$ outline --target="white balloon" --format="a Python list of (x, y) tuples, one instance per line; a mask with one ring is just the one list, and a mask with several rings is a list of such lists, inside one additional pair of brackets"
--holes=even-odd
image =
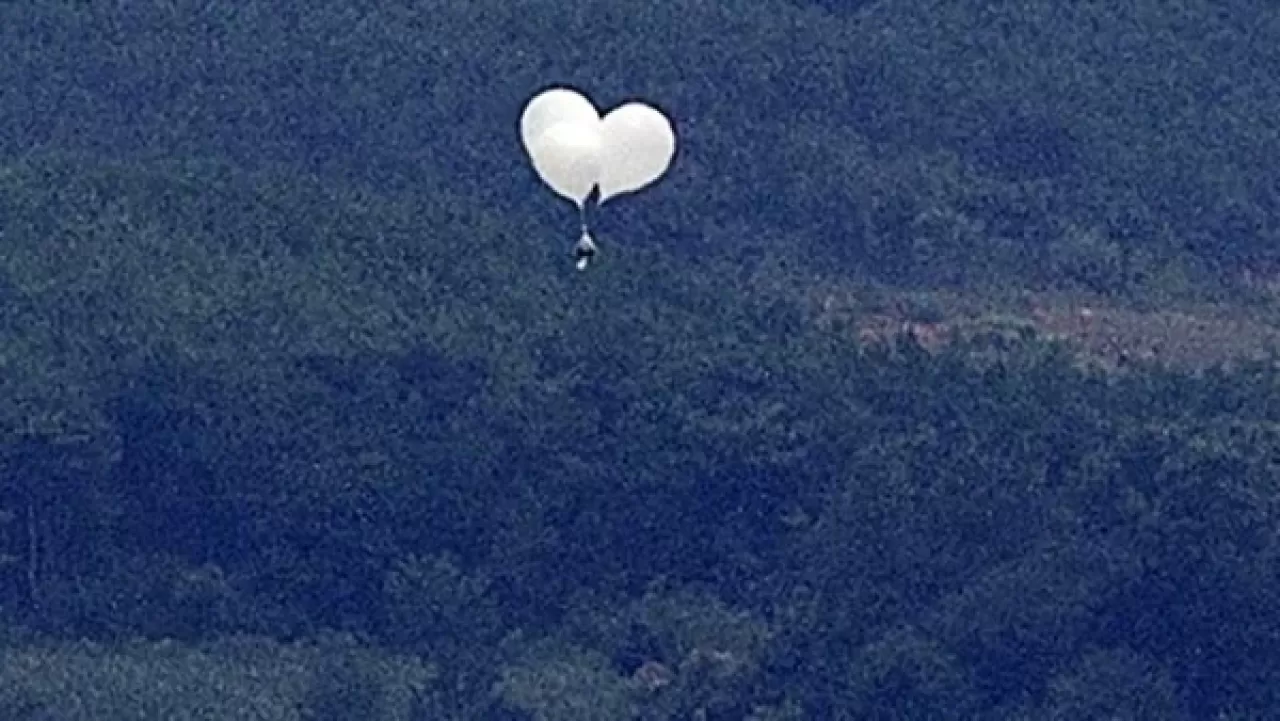
[(527, 103), (521, 117), (520, 124), (521, 136), (526, 149), (532, 154), (531, 148), (548, 129), (560, 122), (575, 122), (583, 124), (599, 123), (599, 113), (588, 99), (578, 92), (570, 88), (556, 87), (541, 92)]
[(535, 170), (546, 184), (559, 195), (573, 201), (581, 208), (597, 183), (601, 172), (601, 161), (602, 141), (599, 121), (585, 123), (572, 121), (554, 123), (530, 143), (528, 148)]
[(610, 198), (642, 189), (660, 178), (668, 169), (674, 156), (676, 139), (670, 122), (661, 112), (644, 103), (632, 102), (615, 109), (602, 118), (592, 103), (578, 91), (565, 87), (553, 87), (539, 93), (526, 104), (520, 119), (520, 133), (527, 153), (541, 179), (557, 194), (575, 202), (585, 213), (586, 200), (598, 185), (600, 204)]
[(603, 204), (609, 198), (642, 189), (660, 178), (670, 166), (674, 155), (676, 139), (670, 122), (660, 111), (644, 103), (632, 102), (617, 108), (606, 115), (600, 123), (603, 147), (600, 157), (599, 203)]

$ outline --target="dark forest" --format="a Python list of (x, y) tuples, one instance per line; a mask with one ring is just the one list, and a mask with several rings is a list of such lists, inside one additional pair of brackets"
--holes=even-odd
[[(1130, 3), (736, 0), (708, 3), (392, 0), (98, 3), (56, 0), (0, 5), (0, 717), (6, 720), (525, 721), (1256, 720), (1280, 712), (1280, 165), (1280, 9), (1259, 1)], [(585, 274), (571, 266), (576, 217), (528, 169), (515, 128), (524, 101), (556, 82), (582, 87), (608, 104), (645, 97), (671, 116), (681, 143), (669, 178), (598, 213), (601, 259)], [(1107, 337), (1091, 344), (1044, 319), (1058, 308)], [(1177, 318), (1224, 333), (1199, 342)]]

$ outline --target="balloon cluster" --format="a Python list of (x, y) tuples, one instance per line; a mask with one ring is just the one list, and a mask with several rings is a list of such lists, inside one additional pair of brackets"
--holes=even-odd
[(569, 88), (557, 87), (540, 92), (525, 107), (519, 124), (524, 146), (537, 174), (555, 193), (575, 203), (579, 209), (582, 234), (575, 248), (578, 270), (585, 270), (597, 249), (588, 229), (587, 203), (593, 192), (598, 190), (597, 206), (616, 196), (637, 191), (651, 184), (663, 175), (670, 166), (675, 150), (675, 136), (670, 121), (658, 110), (642, 102), (628, 102), (602, 116), (583, 94)]

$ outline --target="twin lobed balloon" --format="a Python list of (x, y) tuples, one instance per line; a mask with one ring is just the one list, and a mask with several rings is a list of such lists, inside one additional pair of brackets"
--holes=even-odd
[(644, 103), (633, 102), (622, 105), (602, 117), (591, 102), (575, 90), (559, 87), (541, 92), (526, 105), (520, 124), (522, 139), (536, 172), (553, 191), (583, 207), (593, 188), (599, 188), (599, 204), (610, 198), (642, 189), (660, 178), (670, 166), (675, 150), (675, 136), (671, 123), (660, 111)]

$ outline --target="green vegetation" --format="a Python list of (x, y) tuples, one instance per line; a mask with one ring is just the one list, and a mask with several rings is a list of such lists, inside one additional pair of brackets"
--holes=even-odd
[(434, 674), (417, 660), (360, 650), (349, 639), (329, 638), (312, 643), (280, 644), (261, 639), (233, 636), (207, 648), (183, 648), (172, 642), (134, 643), (112, 650), (90, 642), (0, 652), (0, 708), (43, 710), (29, 718), (57, 718), (69, 721), (140, 718), (161, 718), (179, 721), (211, 719), (295, 719), (299, 721), (366, 718), (407, 721), (413, 717), (413, 694), (426, 688)]
[[(519, 720), (1258, 719), (1275, 717), (1280, 686), (1280, 369), (1261, 337), (1277, 320), (1275, 77), (1280, 21), (1267, 3), (1142, 2), (1126, 8), (1036, 0), (1005, 9), (970, 3), (704, 3), (402, 2), (152, 3), (109, 8), (68, 1), (0, 7), (0, 534), (0, 716), (6, 719)], [(599, 213), (600, 259), (586, 274), (571, 270), (574, 216), (524, 169), (514, 123), (521, 103), (542, 84), (567, 79), (587, 85), (606, 107), (635, 92), (670, 109), (683, 148), (662, 185)], [(1091, 364), (1059, 337), (1068, 324), (1100, 326), (1120, 348), (1161, 310), (1193, 315), (1210, 303), (1243, 357), (1217, 365), (1207, 350)], [(1035, 318), (1027, 296), (1088, 300), (1092, 320)], [(1150, 335), (1180, 346), (1182, 324), (1165, 323)]]

